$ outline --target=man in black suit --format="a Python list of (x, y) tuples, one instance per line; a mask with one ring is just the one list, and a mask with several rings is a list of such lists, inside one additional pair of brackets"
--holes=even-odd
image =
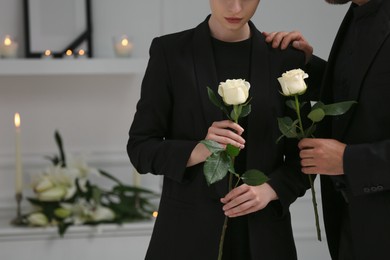
[[(305, 139), (299, 142), (302, 170), (305, 174), (321, 174), (321, 184), (324, 218), (328, 244), (332, 259), (377, 260), (390, 259), (390, 0), (353, 0), (351, 5), (340, 27), (332, 48), (324, 75), (321, 99), (324, 103), (352, 100), (359, 102), (346, 114), (323, 123), (324, 137), (332, 139)], [(296, 47), (306, 52), (309, 57), (312, 49), (299, 32), (269, 34), (267, 41), (275, 40), (272, 45), (284, 48), (291, 42)], [(315, 57), (308, 65), (313, 68), (322, 63)], [(343, 4), (351, 1), (345, 0), (326, 0), (333, 4)], [(312, 71), (309, 66), (307, 73), (315, 75), (319, 71)]]
[[(227, 235), (225, 239), (223, 259), (249, 260), (253, 259), (292, 260), (297, 258), (292, 231), (289, 205), (305, 193), (308, 187), (307, 178), (300, 171), (297, 143), (291, 145), (283, 141), (275, 144), (280, 134), (276, 118), (285, 114), (285, 98), (279, 93), (280, 87), (277, 79), (285, 71), (304, 66), (304, 54), (292, 48), (284, 51), (274, 49), (265, 42), (264, 37), (250, 21), (260, 0), (236, 0), (232, 1), (210, 0), (211, 15), (196, 28), (155, 38), (150, 46), (150, 58), (142, 84), (141, 95), (130, 131), (127, 149), (131, 162), (142, 175), (148, 173), (164, 176), (159, 212), (145, 259), (160, 260), (217, 260), (218, 246), (225, 215), (229, 217)], [(232, 144), (242, 149), (235, 162), (237, 173), (249, 169), (257, 169), (266, 173), (271, 179), (261, 186), (240, 185), (228, 194), (227, 178), (210, 186), (206, 182), (203, 172), (203, 163), (210, 153), (200, 141), (204, 139), (213, 140), (223, 145)], [(229, 79), (244, 79), (250, 82), (251, 114), (238, 124), (225, 119), (221, 111), (212, 104), (207, 95), (207, 86), (213, 88), (215, 93), (219, 83)]]

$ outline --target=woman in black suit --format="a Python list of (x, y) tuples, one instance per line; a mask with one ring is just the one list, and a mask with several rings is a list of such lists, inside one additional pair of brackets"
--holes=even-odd
[[(224, 245), (224, 259), (238, 259), (242, 260), (257, 259), (288, 260), (297, 258), (293, 237), (289, 209), (289, 205), (307, 190), (307, 177), (301, 175), (296, 145), (276, 141), (280, 134), (276, 118), (284, 115), (285, 106), (277, 78), (285, 71), (301, 67), (304, 62), (304, 54), (291, 48), (282, 52), (267, 45), (262, 35), (250, 21), (261, 0), (210, 0), (211, 14), (207, 19), (195, 28), (177, 33), (155, 38), (150, 46), (150, 58), (142, 84), (141, 95), (130, 131), (127, 150), (132, 163), (141, 174), (149, 173), (164, 176), (159, 212), (145, 259), (170, 260), (205, 260), (217, 258), (220, 237), (225, 214), (229, 217), (227, 235)], [(206, 147), (198, 141), (209, 139), (225, 145), (229, 143), (242, 149), (235, 163), (238, 173), (253, 168), (264, 171), (271, 180), (260, 186), (241, 185), (229, 193), (226, 178), (208, 187), (203, 174), (203, 163), (210, 154)], [(236, 124), (226, 119), (218, 108), (209, 101), (206, 86), (216, 89), (221, 81), (240, 78), (249, 81), (251, 85), (250, 92), (252, 111), (246, 119)]]

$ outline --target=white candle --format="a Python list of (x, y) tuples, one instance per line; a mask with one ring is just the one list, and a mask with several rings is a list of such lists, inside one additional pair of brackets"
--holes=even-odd
[(16, 155), (15, 167), (16, 165), (15, 180), (15, 186), (16, 194), (21, 194), (22, 192), (22, 185), (23, 181), (22, 176), (22, 166), (21, 155), (20, 138), (21, 134), (20, 125), (20, 117), (19, 113), (16, 113), (14, 119), (15, 126), (16, 130), (16, 147), (15, 151)]
[(17, 57), (17, 54), (18, 46), (17, 42), (13, 41), (9, 35), (8, 35), (4, 38), (1, 50), (1, 54), (3, 58), (13, 58)]
[(138, 187), (140, 187), (141, 181), (141, 176), (136, 169), (134, 169), (133, 174), (133, 186)]
[(133, 49), (133, 43), (129, 40), (127, 36), (123, 35), (117, 39), (114, 39), (114, 47), (115, 53), (117, 57), (130, 57)]

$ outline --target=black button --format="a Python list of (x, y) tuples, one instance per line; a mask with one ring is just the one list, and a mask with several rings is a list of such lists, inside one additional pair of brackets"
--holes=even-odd
[(370, 193), (371, 192), (370, 188), (365, 187), (364, 189), (363, 187), (363, 191), (366, 193)]

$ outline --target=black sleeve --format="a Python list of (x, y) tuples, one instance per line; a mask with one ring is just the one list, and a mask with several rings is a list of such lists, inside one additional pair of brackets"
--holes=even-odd
[(306, 81), (307, 83), (308, 89), (304, 96), (304, 99), (312, 101), (318, 101), (320, 97), (320, 91), (327, 62), (317, 56), (313, 55), (311, 60), (305, 65), (304, 69), (305, 71), (309, 76)]
[(130, 160), (139, 173), (143, 174), (150, 173), (158, 175), (164, 175), (176, 181), (180, 182), (184, 180), (184, 176), (186, 169), (186, 165), (192, 151), (198, 142), (189, 140), (183, 140), (169, 139), (171, 129), (172, 105), (171, 85), (166, 56), (164, 50), (163, 45), (159, 38), (155, 38), (152, 43), (150, 49), (150, 59), (142, 82), (140, 99), (137, 104), (137, 110), (130, 129), (127, 150)]

